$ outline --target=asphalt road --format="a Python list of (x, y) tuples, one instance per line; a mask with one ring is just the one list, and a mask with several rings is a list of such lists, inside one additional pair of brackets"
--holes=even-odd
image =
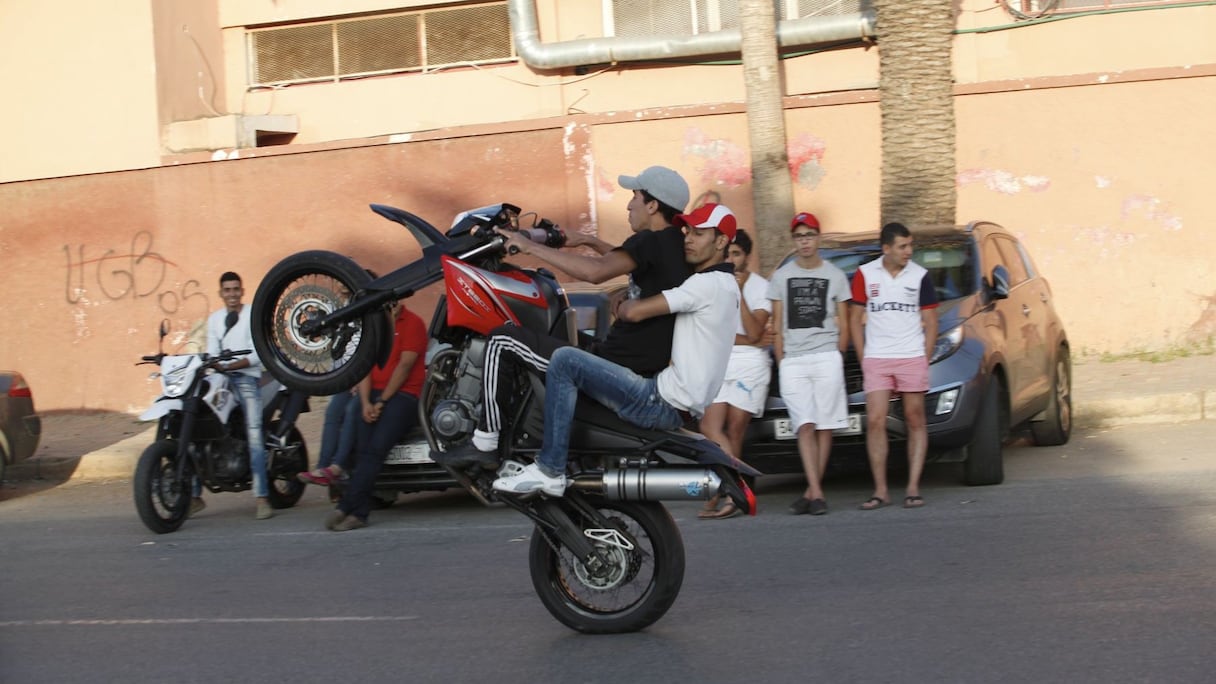
[(1005, 485), (983, 488), (961, 487), (956, 466), (930, 467), (924, 509), (855, 510), (870, 492), (864, 473), (834, 475), (826, 485), (832, 513), (822, 518), (788, 516), (784, 507), (802, 488), (795, 477), (761, 479), (761, 516), (698, 522), (694, 503), (672, 506), (685, 538), (689, 562), (682, 593), (670, 613), (645, 632), (615, 636), (577, 636), (552, 619), (535, 597), (528, 576), (526, 553), (530, 526), (510, 510), (482, 508), (462, 492), (410, 497), (372, 516), (372, 527), (343, 534), (320, 528), (328, 506), (319, 490), (310, 491), (298, 507), (267, 521), (254, 521), (248, 496), (210, 495), (208, 509), (173, 535), (153, 536), (137, 521), (126, 482), (8, 490), (0, 506), (0, 682), (268, 682), (399, 681), (422, 682), (1001, 682), (1212, 682), (1216, 669), (1216, 421), (1079, 432), (1067, 447), (1008, 449)]

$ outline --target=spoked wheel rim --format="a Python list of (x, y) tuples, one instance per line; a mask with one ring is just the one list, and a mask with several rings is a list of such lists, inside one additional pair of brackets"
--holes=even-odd
[(151, 483), (150, 497), (153, 510), (158, 517), (165, 521), (172, 521), (188, 506), (191, 495), (190, 489), (192, 478), (186, 477), (179, 481), (176, 477), (175, 459), (169, 456), (160, 456)]
[(309, 321), (318, 320), (344, 306), (350, 301), (349, 288), (334, 276), (318, 273), (308, 273), (298, 277), (287, 284), (274, 304), (273, 324), (270, 330), (271, 347), (282, 362), (297, 372), (313, 375), (321, 375), (337, 370), (350, 361), (357, 346), (361, 332), (361, 321), (355, 320), (316, 336), (307, 335), (300, 328)]
[(655, 584), (657, 572), (654, 541), (639, 522), (621, 510), (604, 511), (613, 527), (605, 530), (593, 531), (599, 538), (594, 540), (594, 546), (600, 550), (604, 565), (598, 568), (591, 568), (585, 565), (565, 546), (558, 546), (553, 579), (554, 584), (571, 603), (590, 613), (615, 614), (627, 611), (645, 600)]

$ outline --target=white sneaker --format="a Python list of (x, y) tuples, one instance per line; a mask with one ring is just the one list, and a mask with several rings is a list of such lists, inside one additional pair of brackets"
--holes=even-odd
[(563, 495), (567, 484), (566, 476), (551, 477), (545, 474), (535, 462), (521, 468), (507, 468), (505, 463), (500, 472), (500, 477), (493, 482), (493, 489), (500, 492), (515, 494), (528, 494), (540, 491), (550, 496), (559, 497)]

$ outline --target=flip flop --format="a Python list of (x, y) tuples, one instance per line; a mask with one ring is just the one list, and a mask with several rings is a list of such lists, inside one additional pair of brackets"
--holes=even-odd
[(889, 501), (887, 501), (875, 496), (870, 498), (859, 506), (859, 510), (876, 510), (889, 505)]
[(712, 514), (700, 519), (714, 520), (727, 519), (739, 516), (743, 514), (743, 511), (738, 508), (734, 503), (728, 501), (722, 508)]
[(715, 496), (707, 500), (702, 509), (697, 514), (697, 519), (711, 519), (715, 517), (718, 512), (718, 505), (720, 501), (719, 497)]
[(916, 495), (905, 496), (903, 504), (903, 508), (918, 508), (924, 506), (925, 502), (922, 496)]

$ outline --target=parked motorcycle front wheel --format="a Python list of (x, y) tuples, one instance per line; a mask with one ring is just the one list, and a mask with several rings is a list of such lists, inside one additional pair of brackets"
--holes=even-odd
[(613, 501), (588, 496), (586, 501), (606, 519), (608, 527), (579, 514), (575, 506), (568, 506), (567, 512), (599, 550), (601, 560), (598, 567), (588, 567), (553, 536), (546, 536), (538, 527), (532, 536), (529, 561), (533, 585), (543, 604), (558, 621), (579, 632), (597, 634), (632, 632), (645, 628), (663, 616), (673, 604), (682, 586), (685, 564), (683, 542), (675, 523), (662, 503)]
[(371, 280), (370, 275), (350, 258), (332, 252), (316, 250), (298, 253), (278, 262), (263, 279), (254, 297), (252, 312), (252, 334), (258, 357), (276, 379), (289, 388), (313, 395), (329, 395), (351, 388), (368, 373), (377, 360), (377, 351), (389, 331), (387, 318), (382, 310), (375, 309), (316, 334), (305, 334), (300, 327), (308, 321), (318, 320), (348, 304)]
[(176, 440), (165, 439), (157, 441), (148, 446), (141, 455), (136, 466), (133, 488), (135, 506), (142, 522), (153, 532), (163, 534), (176, 531), (186, 519), (191, 501), (191, 489), (193, 470), (189, 464), (182, 470), (181, 477), (177, 477), (177, 458), (178, 444)]

